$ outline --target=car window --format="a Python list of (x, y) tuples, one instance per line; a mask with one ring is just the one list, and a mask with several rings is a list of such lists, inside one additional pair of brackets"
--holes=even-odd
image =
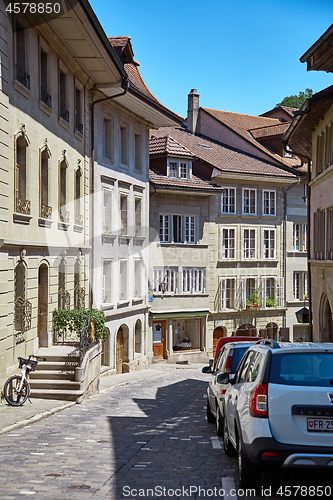
[(225, 363), (229, 351), (230, 350), (226, 347), (221, 350), (221, 355), (217, 364), (217, 366), (216, 371), (220, 371), (224, 369)]
[(261, 354), (259, 352), (255, 352), (252, 357), (251, 360), (247, 374), (246, 373), (247, 382), (253, 382), (257, 379), (261, 362), (262, 358)]
[(231, 372), (234, 373), (235, 373), (238, 366), (244, 354), (249, 347), (250, 346), (245, 346), (239, 347), (241, 346), (236, 346), (234, 351), (232, 363), (232, 367)]
[(252, 351), (248, 353), (245, 359), (240, 372), (238, 376), (237, 382), (240, 383), (248, 382), (247, 381), (247, 373), (249, 369), (250, 364), (253, 357), (253, 351)]
[(272, 356), (270, 379), (270, 383), (290, 385), (332, 387), (333, 381), (333, 353), (304, 352), (294, 353), (290, 352)]

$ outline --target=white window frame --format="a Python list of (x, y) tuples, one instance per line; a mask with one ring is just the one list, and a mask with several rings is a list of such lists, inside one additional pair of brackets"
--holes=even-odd
[[(222, 187), (222, 190), (224, 190), (227, 192), (221, 194), (221, 214), (236, 214), (236, 188), (234, 187)], [(233, 210), (231, 209), (232, 203), (231, 205), (230, 200), (232, 196), (232, 190), (233, 192), (233, 197), (234, 201), (233, 205), (234, 209)], [(224, 203), (225, 198), (226, 199), (226, 203)]]
[[(255, 188), (242, 188), (242, 214), (245, 215), (257, 215), (257, 189)], [(249, 206), (248, 204), (249, 212), (245, 211), (245, 192), (248, 191), (249, 191)], [(251, 203), (250, 205), (251, 197), (251, 193), (253, 192), (255, 196), (255, 203), (254, 210), (255, 211), (251, 212)]]
[[(103, 259), (102, 264), (102, 303), (105, 304), (111, 304), (112, 302), (112, 259)], [(106, 279), (105, 266), (110, 266), (110, 274), (109, 278), (110, 282), (110, 287), (107, 292), (106, 290), (106, 285), (107, 287)], [(105, 300), (108, 296), (109, 300)]]
[[(236, 303), (237, 279), (232, 277), (228, 278), (221, 278), (220, 285), (221, 283), (221, 310), (236, 310)], [(233, 306), (228, 308), (227, 305)], [(228, 294), (228, 289), (229, 291), (229, 297)], [(233, 284), (233, 287), (230, 285)]]
[(141, 132), (135, 131), (134, 134), (134, 170), (137, 172), (142, 173), (143, 171), (143, 137)]
[(304, 302), (306, 294), (308, 297), (308, 282), (307, 275), (308, 275), (307, 271), (295, 271), (293, 274), (293, 300), (296, 301)]
[[(236, 258), (237, 245), (236, 247), (237, 240), (237, 229), (236, 227), (232, 227), (224, 226), (225, 227), (221, 227), (221, 260), (235, 260)], [(224, 240), (224, 231), (228, 232), (227, 233), (227, 237), (226, 239), (228, 242), (228, 246), (226, 248), (223, 244)], [(234, 233), (233, 238), (230, 237), (230, 231), (234, 231)], [(233, 241), (233, 247), (231, 247), (229, 243), (231, 241)], [(231, 255), (233, 250), (233, 256), (229, 256)]]
[(185, 242), (188, 243), (193, 244), (197, 243), (197, 225), (198, 221), (197, 220), (197, 216), (186, 215), (184, 216), (185, 230)]
[(205, 293), (205, 282), (206, 268), (182, 268), (182, 278), (183, 294), (200, 294)]
[[(120, 259), (119, 262), (119, 283), (118, 290), (119, 296), (119, 301), (128, 301), (128, 296), (129, 272), (128, 265), (129, 263), (127, 259)], [(126, 271), (126, 276), (122, 271), (124, 268)], [(125, 280), (123, 279), (126, 278)]]
[[(242, 241), (243, 259), (250, 260), (256, 260), (257, 256), (257, 228), (251, 227), (243, 227), (242, 236)], [(245, 241), (245, 233), (247, 230), (250, 234), (253, 230), (255, 235), (254, 238), (254, 252), (252, 256), (251, 255), (251, 242), (253, 239), (249, 233), (249, 239), (248, 237), (249, 244), (248, 248), (246, 248)]]
[(162, 294), (162, 290), (160, 286), (163, 281), (167, 279), (168, 286), (164, 293), (166, 294), (173, 295), (178, 293), (178, 267), (153, 267), (153, 294)]
[[(263, 228), (262, 232), (263, 250), (263, 259), (266, 260), (275, 260), (276, 258), (276, 248), (277, 244), (276, 239), (276, 229), (274, 228)], [(274, 235), (274, 245), (273, 252), (270, 244), (271, 240), (271, 233), (275, 234)], [(265, 231), (269, 232), (268, 238), (269, 239), (265, 239)], [(265, 246), (265, 240), (267, 240), (269, 243), (268, 247)], [(268, 257), (265, 256), (266, 250), (268, 251), (269, 255)]]
[(120, 123), (119, 129), (120, 143), (120, 165), (125, 168), (129, 168), (129, 128), (128, 124), (124, 123)]
[(134, 259), (134, 288), (133, 292), (134, 298), (138, 299), (143, 297), (143, 286), (142, 288), (143, 282), (143, 260), (141, 259)]
[[(143, 198), (140, 196), (135, 195), (134, 200), (134, 222), (135, 236), (139, 237), (142, 236), (143, 228), (143, 223), (142, 225), (143, 219)], [(140, 209), (141, 210), (137, 211), (137, 203), (141, 204), (140, 205)]]
[[(190, 161), (183, 160), (169, 159), (167, 163), (167, 177), (175, 178), (176, 177), (182, 179), (191, 179), (192, 177), (192, 162)], [(170, 176), (170, 164), (176, 164), (177, 166), (177, 175), (175, 176)], [(182, 174), (182, 166), (186, 166), (186, 175), (185, 178)]]
[[(108, 188), (105, 186), (103, 186), (103, 233), (107, 234), (111, 234), (112, 233), (113, 225), (113, 190)], [(105, 203), (105, 199), (106, 195), (110, 197), (110, 202), (109, 213), (110, 211), (109, 217), (109, 221), (107, 225), (107, 222), (108, 215), (107, 212), (107, 208)]]
[[(112, 116), (107, 115), (103, 115), (102, 132), (103, 139), (102, 148), (102, 153), (103, 161), (110, 163), (113, 163), (114, 159), (114, 120)], [(106, 154), (107, 142), (110, 146), (108, 147), (110, 155)], [(106, 130), (106, 123), (108, 123), (110, 128), (109, 130)]]
[[(129, 225), (130, 202), (129, 192), (126, 192), (120, 191), (119, 196), (119, 212), (120, 230), (122, 235), (128, 235)], [(123, 217), (122, 200), (123, 199), (124, 199), (126, 198), (126, 227), (123, 223), (123, 219), (125, 219), (125, 217)]]
[[(162, 243), (170, 243), (171, 239), (171, 215), (169, 214), (159, 214), (159, 241)], [(162, 219), (162, 226), (161, 223), (161, 217)], [(168, 224), (166, 224), (166, 221), (168, 221)]]
[[(276, 190), (270, 190), (264, 189), (262, 193), (262, 212), (263, 216), (267, 217), (268, 216), (276, 216)], [(266, 209), (265, 204), (265, 194), (268, 194), (268, 213), (264, 210)], [(274, 210), (271, 214), (271, 196), (273, 196), (274, 202)]]

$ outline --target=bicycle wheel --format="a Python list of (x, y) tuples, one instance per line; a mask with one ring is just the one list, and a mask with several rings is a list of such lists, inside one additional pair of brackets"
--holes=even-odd
[(24, 404), (30, 394), (30, 386), (26, 380), (23, 382), (21, 390), (19, 392), (20, 383), (21, 385), (22, 376), (15, 375), (9, 378), (6, 382), (4, 386), (4, 396), (9, 405), (15, 406), (19, 406)]

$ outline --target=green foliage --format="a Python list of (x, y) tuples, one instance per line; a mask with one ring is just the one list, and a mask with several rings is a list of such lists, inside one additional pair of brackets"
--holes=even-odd
[(82, 310), (58, 309), (53, 310), (53, 329), (57, 336), (64, 335), (66, 331), (72, 332), (76, 332), (79, 339), (80, 335), (80, 331), (82, 328), (86, 317), (87, 318), (94, 322), (95, 332), (95, 336), (100, 340), (105, 338), (105, 316), (104, 312), (96, 309)]
[(246, 305), (248, 306), (257, 305), (255, 306), (260, 306), (261, 304), (260, 293), (260, 289), (254, 289), (249, 296), (249, 297), (246, 301)]
[(305, 92), (301, 91), (300, 91), (298, 95), (292, 95), (284, 97), (284, 98), (280, 103), (276, 104), (276, 107), (281, 106), (285, 106), (299, 109), (302, 106), (306, 99), (311, 98), (313, 95), (313, 90), (306, 87)]
[(276, 307), (276, 302), (272, 298), (267, 295), (266, 296), (266, 306), (269, 307)]

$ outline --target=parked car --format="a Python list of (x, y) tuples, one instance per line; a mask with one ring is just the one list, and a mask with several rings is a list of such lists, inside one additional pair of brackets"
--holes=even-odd
[(250, 347), (242, 359), (234, 377), (230, 382), (224, 400), (223, 414), (224, 420), (224, 448), (227, 455), (238, 454), (238, 469), (241, 488), (260, 487), (261, 472), (263, 467), (296, 467), (331, 468), (333, 464), (333, 344), (297, 343), (281, 343), (266, 339)]
[(233, 342), (225, 343), (219, 352), (213, 370), (209, 367), (204, 367), (202, 371), (205, 373), (211, 373), (211, 376), (207, 390), (207, 419), (210, 424), (216, 422), (217, 435), (223, 436), (223, 420), (221, 411), (223, 403), (224, 396), (230, 380), (234, 375), (239, 363), (247, 349), (253, 344), (253, 342), (235, 341), (235, 337)]
[(262, 339), (262, 337), (256, 337), (236, 336), (231, 336), (229, 337), (220, 337), (217, 344), (215, 353), (214, 358), (211, 362), (212, 368), (214, 369), (217, 358), (218, 355), (220, 351), (225, 344), (230, 342), (249, 341), (257, 341)]

